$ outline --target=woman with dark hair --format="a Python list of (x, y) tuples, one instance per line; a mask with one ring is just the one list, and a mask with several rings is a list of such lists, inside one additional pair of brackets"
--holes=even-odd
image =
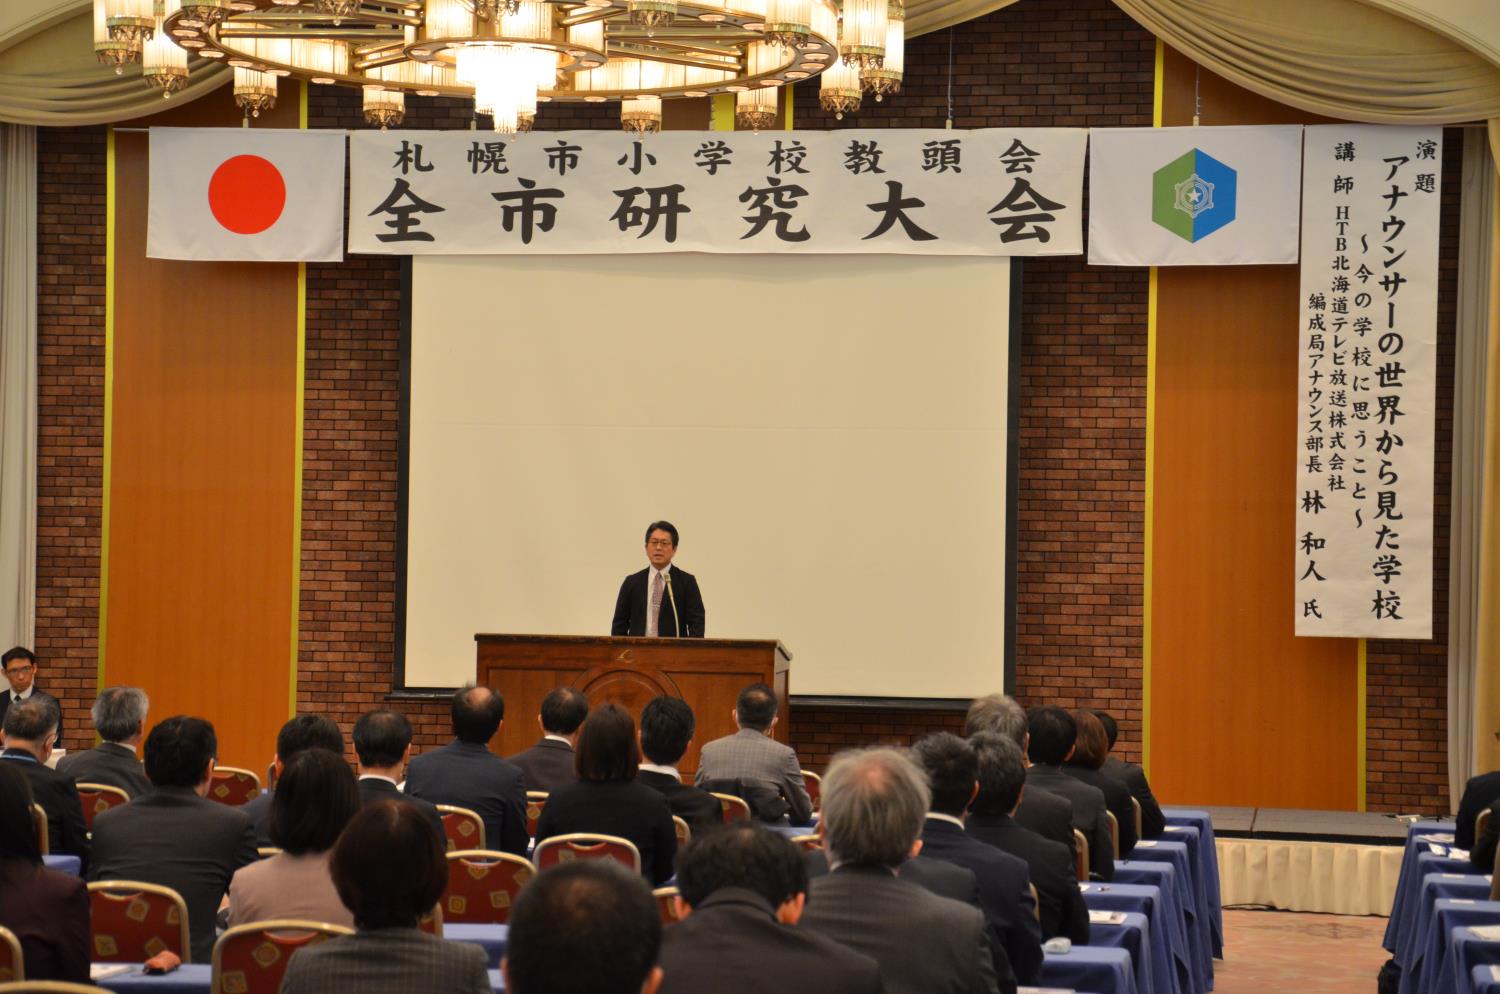
[(1138, 841), (1130, 790), (1124, 783), (1104, 773), (1102, 767), (1109, 751), (1108, 737), (1105, 729), (1098, 717), (1088, 710), (1077, 710), (1071, 713), (1077, 728), (1076, 744), (1071, 756), (1063, 767), (1064, 772), (1078, 780), (1096, 787), (1104, 794), (1107, 809), (1113, 814), (1118, 823), (1119, 858), (1127, 859)]
[(82, 878), (44, 868), (31, 809), (33, 798), (27, 778), (9, 762), (0, 764), (0, 925), (16, 934), (22, 947), (26, 980), (90, 981), (90, 912), (87, 888)]
[(675, 827), (665, 797), (654, 789), (635, 781), (640, 759), (635, 724), (629, 713), (611, 702), (593, 709), (582, 726), (577, 743), (575, 761), (578, 782), (550, 793), (539, 819), (536, 838), (537, 845), (552, 836), (577, 833), (612, 835), (630, 840), (640, 852), (643, 875), (658, 885), (672, 876), (676, 847)]
[(292, 918), (353, 927), (354, 919), (337, 894), (329, 868), (331, 849), (360, 805), (355, 777), (343, 757), (323, 748), (311, 748), (296, 754), (285, 766), (272, 800), (269, 822), (270, 839), (282, 852), (237, 870), (229, 886), (229, 923), (235, 925), (275, 918)]
[(279, 994), (320, 994), (327, 991), (357, 991), (361, 994), (492, 994), (485, 951), (479, 946), (446, 941), (418, 929), (419, 920), (435, 906), (447, 882), (445, 847), (422, 811), (402, 801), (379, 800), (355, 814), (334, 846), (330, 867), (339, 898), (352, 915), (357, 934), (301, 949), (291, 958)]

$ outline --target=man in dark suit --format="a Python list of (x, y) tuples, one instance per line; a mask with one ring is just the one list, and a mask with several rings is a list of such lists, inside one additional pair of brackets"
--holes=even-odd
[(345, 742), (339, 727), (330, 719), (322, 715), (302, 714), (293, 717), (283, 724), (278, 733), (275, 754), (272, 765), (273, 779), (269, 788), (239, 808), (251, 819), (255, 828), (257, 847), (270, 848), (275, 846), (269, 835), (270, 814), (274, 796), (275, 784), (292, 758), (300, 752), (313, 748), (322, 748), (342, 757), (345, 753)]
[(1082, 782), (1063, 771), (1062, 765), (1075, 751), (1077, 733), (1076, 724), (1068, 711), (1055, 707), (1041, 707), (1033, 710), (1028, 717), (1030, 768), (1027, 775), (1027, 785), (1035, 791), (1047, 791), (1067, 798), (1073, 805), (1073, 827), (1084, 835), (1089, 844), (1089, 862), (1091, 874), (1103, 880), (1112, 880), (1114, 869), (1113, 842), (1108, 826), (1106, 800), (1099, 788)]
[(678, 530), (668, 521), (656, 521), (647, 527), (645, 550), (651, 566), (627, 577), (621, 585), (613, 617), (611, 634), (617, 636), (675, 637), (705, 637), (705, 609), (695, 576), (671, 565), (678, 543)]
[(695, 716), (684, 700), (668, 696), (657, 696), (642, 711), (639, 728), (640, 748), (647, 762), (641, 764), (636, 780), (664, 794), (673, 815), (684, 818), (695, 836), (723, 824), (720, 802), (708, 792), (682, 782), (676, 766), (686, 752), (695, 728)]
[(1500, 799), (1500, 770), (1477, 775), (1469, 779), (1462, 794), (1456, 817), (1454, 845), (1458, 848), (1472, 851), (1477, 841), (1475, 831), (1478, 815)]
[(505, 760), (522, 771), (526, 789), (549, 792), (576, 782), (574, 750), (579, 729), (588, 714), (589, 704), (585, 695), (571, 687), (556, 687), (543, 698), (538, 719), (543, 735), (535, 745)]
[(15, 646), (0, 656), (0, 665), (9, 684), (9, 688), (0, 692), (0, 723), (11, 703), (34, 698), (52, 703), (58, 714), (57, 738), (62, 737), (61, 708), (56, 698), (36, 688), (35, 679), (38, 666), (35, 654), (21, 646)]
[[(909, 881), (938, 896), (957, 901), (983, 911), (977, 880), (972, 870), (950, 863), (918, 855), (903, 862), (895, 873), (899, 878)], [(827, 851), (819, 848), (803, 852), (804, 866), (811, 880), (830, 873)]]
[(368, 806), (382, 799), (391, 799), (415, 806), (422, 812), (434, 829), (439, 839), (447, 840), (439, 812), (431, 802), (402, 792), (398, 786), (403, 772), (411, 757), (412, 730), (408, 719), (401, 713), (386, 708), (363, 714), (356, 722), (353, 732), (357, 761), (358, 787), (362, 805)]
[(922, 852), (929, 857), (969, 869), (976, 875), (982, 906), (999, 948), (1003, 948), (1019, 984), (1035, 985), (1042, 965), (1042, 939), (1026, 862), (967, 835), (964, 825), (969, 806), (977, 792), (977, 758), (970, 744), (950, 733), (941, 732), (926, 736), (915, 744), (913, 752), (928, 777), (932, 793), (931, 806), (922, 830)]
[[(923, 774), (905, 754), (892, 748), (845, 752), (834, 759), (824, 779), (822, 827), (832, 872), (813, 881), (799, 927), (817, 932), (878, 961), (886, 994), (1014, 994), (1016, 982), (1002, 951), (992, 956), (988, 927), (982, 911), (933, 894), (897, 875), (896, 869), (920, 847), (919, 836), (931, 797)], [(996, 962), (1007, 966), (997, 978)]]
[(486, 848), (526, 856), (529, 839), (526, 822), (526, 796), (522, 771), (489, 751), (488, 745), (503, 723), (504, 701), (499, 693), (490, 688), (469, 685), (457, 691), (452, 699), (451, 716), (454, 742), (411, 759), (405, 790), (409, 797), (433, 803), (459, 806), (475, 811), (484, 823)]
[(1065, 846), (1025, 829), (1013, 816), (1025, 792), (1026, 765), (1020, 750), (1011, 739), (988, 733), (981, 733), (970, 738), (978, 759), (977, 771), (979, 791), (971, 805), (965, 828), (969, 835), (1025, 861), (1039, 900), (1041, 933), (1044, 941), (1062, 935), (1081, 946), (1089, 942), (1089, 914), (1076, 881), (1074, 857)]
[(14, 704), (7, 710), (3, 722), (4, 750), (0, 755), (0, 760), (13, 764), (25, 775), (30, 784), (34, 800), (46, 813), (48, 826), (48, 844), (51, 852), (79, 856), (85, 869), (89, 865), (90, 847), (85, 830), (80, 799), (74, 780), (47, 767), (57, 736), (58, 714), (54, 699), (34, 696)]
[(1164, 814), (1151, 789), (1143, 768), (1137, 764), (1125, 762), (1113, 753), (1118, 736), (1118, 725), (1111, 715), (1095, 708), (1092, 712), (1099, 719), (1105, 730), (1110, 751), (1102, 768), (1103, 773), (1125, 784), (1141, 808), (1141, 839), (1158, 839), (1165, 831), (1166, 823)]
[(206, 799), (218, 750), (214, 727), (204, 719), (176, 715), (155, 725), (144, 744), (144, 766), (154, 789), (129, 803), (98, 814), (93, 825), (94, 858), (89, 873), (90, 880), (121, 879), (148, 882), (173, 889), (183, 898), (187, 906), (192, 960), (209, 963), (215, 935), (215, 914), (237, 869), (257, 860), (253, 827), (244, 812)]
[[(1019, 807), (1014, 813), (1015, 820), (1031, 832), (1063, 845), (1068, 850), (1070, 860), (1076, 857), (1076, 841), (1074, 837), (1072, 804), (1067, 798), (1040, 790), (1024, 793)], [(1024, 710), (1012, 697), (996, 694), (976, 699), (968, 709), (964, 735), (971, 737), (981, 733), (995, 734), (1014, 741), (1024, 759), (1027, 754), (1029, 743), (1028, 721)]]
[(144, 735), (144, 725), (150, 705), (145, 691), (135, 687), (110, 687), (101, 692), (92, 708), (92, 718), (102, 744), (90, 749), (65, 755), (57, 764), (58, 772), (79, 782), (117, 787), (133, 798), (150, 790), (151, 785), (137, 756), (137, 750)]
[(679, 856), (677, 867), (679, 921), (666, 931), (660, 956), (665, 978), (659, 994), (696, 994), (710, 990), (720, 994), (877, 994), (882, 990), (878, 964), (872, 959), (808, 930), (794, 928), (804, 909), (809, 880), (799, 852), (791, 842), (754, 821), (742, 821), (695, 839)]

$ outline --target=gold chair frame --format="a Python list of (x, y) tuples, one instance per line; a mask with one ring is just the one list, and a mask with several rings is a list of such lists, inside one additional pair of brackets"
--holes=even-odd
[(5, 983), (16, 982), (25, 980), (24, 959), (24, 954), (18, 938), (13, 931), (0, 925), (0, 944), (9, 949), (13, 966), (11, 981), (2, 981)]
[[(181, 959), (183, 963), (192, 963), (189, 913), (185, 901), (179, 893), (172, 888), (140, 881), (115, 879), (87, 883), (91, 903), (94, 892), (102, 892), (108, 897), (122, 899), (135, 893), (149, 893), (168, 898), (177, 905), (180, 921)], [(91, 959), (93, 954), (93, 930), (91, 924), (90, 937)]]
[[(487, 850), (484, 823), (479, 814), (472, 809), (455, 805), (437, 804), (436, 807), (440, 815), (453, 814), (461, 815), (472, 819), (478, 830), (477, 844), (466, 847), (471, 851), (480, 851)], [(455, 842), (446, 835), (447, 827), (445, 822), (445, 849), (449, 846), (456, 846)]]
[(211, 958), (211, 977), (210, 994), (227, 994), (222, 986), (221, 957), (222, 947), (231, 939), (249, 933), (280, 932), (304, 932), (325, 934), (329, 939), (354, 934), (354, 930), (346, 926), (329, 923), (295, 919), (269, 919), (263, 921), (251, 922), (229, 928), (214, 942)]
[(40, 855), (45, 856), (50, 855), (48, 824), (46, 812), (39, 804), (32, 803), (31, 810), (34, 827), (37, 833), (38, 847)]
[[(720, 801), (721, 813), (724, 823), (728, 824), (736, 820), (751, 820), (753, 816), (748, 803), (742, 798), (734, 795), (715, 792), (711, 795)], [(731, 811), (739, 812), (737, 817), (731, 817)]]
[(1075, 828), (1073, 831), (1075, 847), (1075, 875), (1078, 881), (1083, 882), (1089, 879), (1090, 858), (1089, 844), (1087, 839), (1082, 832)]
[(1120, 854), (1119, 835), (1120, 831), (1118, 821), (1113, 812), (1105, 812), (1112, 844), (1113, 852), (1113, 857), (1116, 861), (1120, 859)]
[(551, 837), (537, 844), (533, 853), (532, 861), (538, 870), (542, 870), (542, 856), (544, 852), (557, 848), (569, 850), (573, 847), (587, 848), (596, 847), (606, 844), (613, 844), (625, 847), (634, 858), (634, 872), (641, 873), (642, 862), (639, 850), (630, 840), (621, 837), (595, 833), (569, 833)]

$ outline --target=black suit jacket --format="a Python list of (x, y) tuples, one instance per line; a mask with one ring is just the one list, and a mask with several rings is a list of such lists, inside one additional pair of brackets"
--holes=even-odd
[(817, 932), (878, 961), (886, 994), (1014, 994), (1016, 983), (1009, 971), (997, 979), (995, 966), (1005, 955), (992, 956), (988, 928), (981, 910), (937, 895), (880, 867), (844, 866), (811, 882), (806, 907), (798, 927)]
[[(61, 718), (61, 711), (60, 702), (51, 695), (34, 686), (32, 696), (36, 699), (49, 700), (56, 709), (59, 719), (57, 734), (57, 741), (61, 742), (63, 735), (63, 724)], [(13, 697), (13, 693), (8, 687), (0, 692), (0, 721), (1, 723)]]
[[(705, 637), (705, 608), (695, 577), (673, 565), (668, 568), (672, 598), (664, 590), (657, 630), (660, 637), (678, 637), (676, 622), (681, 620), (683, 637)], [(619, 592), (612, 622), (611, 634), (615, 636), (645, 636), (649, 597), (648, 576), (652, 571), (650, 567), (625, 577)], [(675, 616), (672, 607), (673, 597), (676, 604)]]
[(520, 769), (523, 775), (525, 790), (552, 791), (576, 783), (575, 752), (569, 744), (543, 737), (534, 746), (506, 759), (507, 762)]
[(1472, 850), (1476, 843), (1475, 824), (1479, 814), (1500, 799), (1500, 771), (1492, 771), (1469, 778), (1463, 792), (1456, 817), (1455, 836), (1455, 847)]
[(1076, 881), (1073, 853), (1059, 843), (1031, 832), (1009, 815), (993, 816), (971, 814), (966, 823), (966, 831), (975, 838), (1024, 860), (1028, 867), (1030, 882), (1036, 886), (1040, 905), (1041, 931), (1044, 940), (1064, 935), (1077, 945), (1087, 945), (1089, 940), (1089, 915)]
[(413, 805), (427, 817), (430, 825), (434, 828), (442, 845), (446, 850), (446, 837), (439, 812), (432, 803), (399, 790), (395, 784), (381, 777), (364, 776), (358, 780), (358, 789), (362, 806), (368, 806), (384, 799), (390, 799)]
[(922, 852), (926, 857), (969, 869), (975, 874), (982, 908), (992, 929), (992, 937), (1004, 951), (1018, 982), (1029, 986), (1036, 983), (1042, 964), (1041, 933), (1034, 902), (1031, 895), (1028, 866), (1023, 860), (969, 836), (961, 826), (930, 817), (923, 823)]
[(120, 788), (133, 798), (150, 791), (151, 786), (140, 761), (131, 747), (105, 741), (94, 748), (65, 755), (57, 764), (57, 772), (73, 778), (75, 782), (100, 784)]
[(437, 804), (458, 805), (475, 811), (485, 824), (486, 848), (526, 856), (529, 840), (526, 824), (526, 798), (522, 770), (493, 754), (485, 745), (455, 741), (446, 746), (413, 758), (407, 773), (406, 791), (409, 796)]
[(149, 793), (96, 816), (93, 826), (94, 857), (89, 874), (91, 880), (136, 880), (168, 887), (181, 894), (188, 908), (192, 961), (209, 963), (215, 935), (215, 915), (236, 870), (257, 860), (253, 828), (243, 811), (205, 799), (189, 788), (156, 787)]
[[(1476, 872), (1486, 874), (1493, 873), (1497, 847), (1500, 843), (1500, 799), (1489, 807), (1490, 817), (1484, 834), (1476, 839), (1470, 851), (1471, 864), (1475, 867)], [(1469, 831), (1473, 831), (1472, 821)]]
[(1090, 871), (1102, 880), (1113, 880), (1114, 864), (1112, 843), (1105, 814), (1108, 809), (1101, 789), (1068, 775), (1061, 767), (1038, 764), (1028, 769), (1025, 795), (1043, 791), (1063, 796), (1072, 803), (1072, 826), (1084, 834), (1089, 846)]
[(660, 886), (673, 875), (676, 850), (676, 835), (671, 812), (664, 797), (653, 789), (635, 781), (581, 781), (550, 795), (538, 821), (536, 840), (538, 845), (551, 836), (582, 832), (616, 836), (630, 840), (640, 852), (643, 875), (656, 886)]
[[(973, 871), (944, 861), (919, 856), (905, 861), (898, 870), (898, 876), (913, 883), (934, 894), (983, 910), (977, 880)], [(826, 875), (830, 870), (826, 851), (822, 848), (804, 852), (804, 864), (811, 879)]]
[(1141, 838), (1156, 839), (1164, 834), (1166, 825), (1165, 816), (1150, 787), (1143, 768), (1136, 764), (1125, 762), (1111, 755), (1106, 759), (1103, 769), (1104, 773), (1124, 783), (1141, 806), (1142, 814)]
[(881, 994), (880, 968), (874, 960), (814, 932), (779, 924), (767, 899), (747, 889), (726, 886), (710, 895), (687, 917), (664, 931), (659, 961), (663, 974), (660, 994)]
[(257, 847), (272, 847), (276, 846), (269, 836), (269, 819), (274, 796), (274, 787), (261, 793), (238, 808), (251, 820), (255, 834)]
[(90, 860), (90, 846), (84, 823), (80, 798), (74, 780), (38, 762), (31, 753), (20, 749), (6, 749), (3, 754), (3, 761), (11, 763), (25, 775), (31, 787), (34, 801), (46, 812), (48, 827), (48, 847), (52, 854), (68, 854), (81, 857), (83, 871), (87, 872)]
[(1105, 798), (1106, 809), (1116, 817), (1119, 833), (1119, 859), (1129, 859), (1137, 840), (1130, 789), (1121, 781), (1099, 770), (1093, 770), (1083, 766), (1068, 764), (1063, 767), (1064, 772), (1082, 782), (1098, 788)]
[(73, 875), (50, 870), (20, 859), (0, 858), (0, 925), (15, 933), (21, 944), (26, 979), (64, 981), (90, 983), (90, 915), (88, 894), (83, 880)]
[(642, 769), (637, 776), (637, 781), (661, 793), (667, 801), (671, 814), (684, 818), (695, 837), (703, 832), (724, 824), (720, 802), (707, 791), (685, 784), (669, 775)]
[(1029, 831), (1065, 846), (1069, 853), (1070, 860), (1076, 857), (1076, 841), (1073, 835), (1073, 818), (1072, 803), (1066, 798), (1040, 789), (1032, 790), (1024, 790), (1020, 804), (1014, 815), (1015, 819)]

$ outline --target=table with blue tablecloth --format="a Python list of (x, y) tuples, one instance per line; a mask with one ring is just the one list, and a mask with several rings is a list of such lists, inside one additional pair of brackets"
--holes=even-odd
[(1447, 960), (1451, 965), (1444, 975), (1452, 978), (1452, 986), (1448, 989), (1456, 994), (1474, 994), (1473, 982), (1477, 972), (1500, 965), (1500, 938), (1487, 938), (1475, 933), (1472, 927), (1461, 927), (1454, 930), (1449, 934)]
[(1208, 811), (1171, 807), (1162, 809), (1168, 831), (1175, 834), (1163, 837), (1175, 840), (1177, 832), (1183, 829), (1196, 829), (1199, 838), (1196, 848), (1190, 844), (1199, 879), (1203, 882), (1205, 906), (1209, 921), (1213, 957), (1222, 959), (1224, 938), (1219, 869), (1212, 818)]
[(445, 939), (477, 945), (485, 950), (491, 969), (497, 969), (501, 959), (504, 955), (508, 939), (508, 925), (498, 924), (479, 924), (445, 923), (443, 930)]
[[(1469, 981), (1471, 994), (1500, 994), (1500, 965), (1486, 965), (1473, 966), (1470, 974)], [(1462, 981), (1457, 986), (1462, 989)]]
[(1107, 994), (1138, 994), (1135, 979), (1134, 967), (1129, 953), (1125, 949), (1074, 945), (1068, 953), (1046, 952), (1037, 983), (1043, 987), (1061, 987), (1077, 991), (1085, 990)]
[[(1420, 955), (1425, 937), (1422, 933), (1425, 916), (1431, 909), (1431, 900), (1423, 902), (1421, 895), (1424, 881), (1430, 876), (1446, 875), (1451, 879), (1472, 875), (1472, 866), (1465, 860), (1456, 860), (1446, 856), (1424, 851), (1415, 851), (1403, 865), (1403, 876), (1408, 863), (1411, 868), (1411, 881), (1403, 898), (1399, 913), (1405, 917), (1399, 930), (1397, 944), (1391, 952), (1404, 971)], [(1393, 908), (1393, 916), (1398, 912)]]
[(45, 868), (77, 876), (81, 874), (81, 860), (79, 856), (60, 854), (50, 854), (42, 857)]
[(1170, 863), (1142, 861), (1116, 861), (1116, 882), (1125, 885), (1155, 886), (1160, 890), (1163, 910), (1171, 936), (1174, 955), (1187, 964), (1187, 978), (1181, 985), (1182, 994), (1206, 994), (1208, 981), (1201, 968), (1202, 958), (1195, 946), (1178, 869)]
[(1410, 925), (1404, 933), (1404, 947), (1396, 956), (1402, 970), (1399, 989), (1402, 994), (1415, 994), (1421, 975), (1423, 955), (1429, 941), (1429, 933), (1435, 923), (1434, 911), (1438, 901), (1455, 899), (1480, 901), (1489, 899), (1490, 887), (1487, 877), (1475, 874), (1431, 873), (1423, 877), (1415, 900), (1409, 903)]
[(1206, 897), (1195, 882), (1196, 873), (1185, 841), (1144, 840), (1136, 845), (1128, 860), (1116, 861), (1115, 878), (1118, 882), (1166, 885), (1166, 881), (1156, 875), (1163, 869), (1171, 868), (1171, 885), (1176, 889), (1179, 905), (1184, 916), (1184, 929), (1190, 954), (1193, 973), (1193, 990), (1199, 994), (1212, 991), (1214, 987), (1211, 932), (1203, 906)]
[(1500, 925), (1500, 902), (1462, 899), (1439, 899), (1435, 904), (1420, 965), (1420, 975), (1413, 989), (1424, 992), (1451, 992), (1456, 987), (1455, 966), (1448, 958), (1450, 940), (1454, 929)]
[(1155, 994), (1156, 987), (1155, 978), (1158, 969), (1167, 969), (1167, 965), (1153, 962), (1149, 920), (1144, 914), (1135, 912), (1114, 912), (1124, 918), (1120, 923), (1091, 921), (1088, 945), (1092, 947), (1118, 948), (1130, 953), (1134, 967), (1136, 987), (1139, 994)]
[(1153, 966), (1153, 987), (1155, 994), (1190, 994), (1191, 972), (1185, 942), (1177, 938), (1169, 912), (1170, 904), (1159, 887), (1145, 885), (1089, 883), (1080, 885), (1085, 904), (1090, 911), (1120, 911), (1144, 914), (1148, 921), (1148, 939)]
[[(211, 988), (212, 967), (207, 964), (185, 964), (170, 973), (154, 976), (144, 974), (141, 966), (133, 965), (128, 972), (94, 981), (95, 985), (120, 994), (208, 994)], [(489, 974), (490, 983), (496, 992), (504, 992), (503, 982), (498, 969), (490, 969)]]
[(1416, 862), (1418, 854), (1430, 852), (1431, 839), (1423, 837), (1446, 836), (1451, 844), (1455, 824), (1451, 822), (1424, 821), (1415, 823), (1409, 827), (1392, 907), (1382, 945), (1400, 963), (1407, 930), (1411, 923), (1410, 907), (1416, 899), (1422, 877), (1417, 874)]

